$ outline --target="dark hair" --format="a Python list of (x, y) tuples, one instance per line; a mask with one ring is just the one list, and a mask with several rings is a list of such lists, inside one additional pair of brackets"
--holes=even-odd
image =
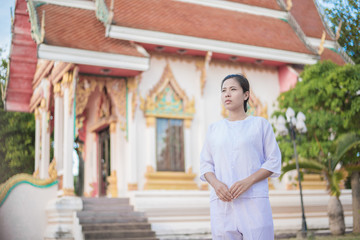
[[(244, 93), (248, 91), (249, 91), (249, 94), (250, 94), (250, 88), (249, 83), (246, 77), (241, 74), (231, 74), (227, 76), (222, 80), (221, 86), (221, 90), (225, 81), (232, 78), (238, 81), (238, 82), (242, 89)], [(244, 102), (244, 109), (246, 113), (247, 111), (247, 103), (249, 99), (250, 95), (249, 96), (248, 99), (247, 98)]]

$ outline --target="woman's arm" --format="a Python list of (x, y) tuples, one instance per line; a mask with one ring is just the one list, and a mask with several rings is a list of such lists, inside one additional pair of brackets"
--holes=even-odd
[(233, 197), (228, 188), (227, 185), (222, 182), (218, 180), (213, 172), (208, 172), (204, 174), (204, 176), (207, 181), (214, 189), (216, 193), (220, 200), (227, 202), (232, 201)]
[(232, 185), (229, 191), (230, 191), (230, 193), (233, 197), (235, 199), (248, 190), (252, 185), (269, 177), (274, 173), (270, 171), (262, 168), (259, 169), (259, 170), (248, 177), (242, 180), (238, 181)]

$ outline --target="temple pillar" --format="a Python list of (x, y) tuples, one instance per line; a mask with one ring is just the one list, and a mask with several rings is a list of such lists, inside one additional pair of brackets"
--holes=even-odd
[(111, 124), (110, 122), (110, 159), (111, 163), (110, 166), (111, 170), (111, 174), (108, 178), (109, 185), (108, 186), (107, 191), (107, 195), (111, 197), (118, 197), (117, 178), (117, 160), (116, 156), (117, 152), (116, 148), (117, 144), (116, 137), (116, 122), (112, 122)]
[(185, 165), (185, 172), (192, 172), (192, 168), (191, 149), (191, 141), (192, 141), (190, 132), (191, 122), (192, 120), (187, 119), (183, 122), (185, 123), (184, 134), (184, 142), (185, 146), (184, 147)]
[(64, 109), (63, 103), (63, 99), (61, 95), (61, 88), (60, 83), (57, 83), (54, 87), (54, 98), (55, 102), (54, 111), (54, 157), (56, 160), (56, 166), (58, 174), (59, 177), (63, 175), (63, 145), (64, 139), (63, 141), (64, 127), (64, 118), (63, 113), (64, 115), (63, 107)]
[(41, 179), (45, 179), (49, 177), (48, 173), (48, 169), (50, 160), (50, 134), (49, 123), (50, 113), (47, 111), (45, 99), (42, 99), (40, 108), (41, 128), (41, 135), (40, 139), (41, 143), (41, 158), (40, 163), (39, 176)]
[(74, 82), (72, 74), (68, 72), (64, 74), (62, 83), (63, 89), (63, 94), (64, 100), (63, 102), (64, 106), (63, 111), (64, 120), (63, 151), (63, 187), (62, 191), (63, 191), (62, 195), (67, 196), (74, 195), (74, 189), (73, 174), (72, 170), (73, 166), (73, 156), (74, 134), (74, 115), (73, 102), (72, 102), (74, 98), (72, 97), (74, 90)]
[(116, 141), (117, 139), (116, 152), (117, 165), (116, 167), (118, 170), (117, 178), (118, 188), (118, 192), (119, 196), (123, 196), (125, 195), (128, 188), (127, 183), (127, 162), (126, 155), (127, 157), (126, 150), (127, 143), (126, 136), (126, 132), (122, 129), (120, 128), (120, 124), (118, 121), (116, 131)]
[(156, 131), (155, 133), (156, 118), (154, 117), (147, 117), (146, 120), (146, 126), (147, 124), (146, 133), (146, 153), (147, 158), (146, 160), (147, 172), (156, 170)]
[[(136, 146), (137, 148), (136, 139), (136, 125), (134, 121), (132, 120), (133, 118), (133, 113), (132, 109), (133, 107), (131, 101), (129, 101), (128, 104), (128, 116), (126, 120), (127, 121), (128, 131), (128, 149), (127, 153), (128, 173), (128, 190), (138, 190), (138, 175), (137, 170), (138, 172), (137, 159), (137, 151)], [(133, 94), (134, 93), (129, 93), (127, 98), (131, 99)]]
[(41, 134), (41, 120), (39, 108), (36, 108), (34, 113), (35, 115), (35, 163), (34, 174), (35, 176), (39, 174), (39, 170), (41, 155), (41, 138), (40, 140)]

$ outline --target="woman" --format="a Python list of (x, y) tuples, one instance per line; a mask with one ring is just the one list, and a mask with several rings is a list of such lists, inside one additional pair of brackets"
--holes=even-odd
[(213, 240), (223, 239), (230, 240), (240, 239), (251, 240), (274, 240), (274, 234), (272, 214), (268, 196), (268, 177), (276, 177), (280, 175), (281, 163), (281, 154), (270, 123), (265, 119), (261, 117), (247, 116), (246, 111), (250, 93), (248, 80), (240, 74), (235, 74), (225, 77), (221, 84), (221, 100), (229, 114), (228, 118), (214, 123), (209, 127), (201, 155), (201, 179), (208, 182), (212, 186), (210, 198), (211, 224)]

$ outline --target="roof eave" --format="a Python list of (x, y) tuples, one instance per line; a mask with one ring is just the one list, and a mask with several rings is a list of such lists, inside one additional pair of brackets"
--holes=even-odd
[(220, 53), (253, 58), (295, 64), (314, 64), (319, 60), (319, 56), (308, 54), (289, 51), (263, 47), (242, 44), (202, 38), (154, 31), (139, 29), (111, 25), (109, 29), (109, 37), (118, 39), (127, 40), (143, 43), (154, 44), (189, 49), (205, 51), (210, 51)]
[(149, 58), (110, 53), (99, 52), (87, 50), (73, 48), (54, 46), (44, 44), (40, 44), (38, 50), (38, 58), (43, 59), (75, 63), (76, 64), (80, 64), (97, 66), (115, 68), (131, 70), (138, 71), (145, 71), (149, 69)]

